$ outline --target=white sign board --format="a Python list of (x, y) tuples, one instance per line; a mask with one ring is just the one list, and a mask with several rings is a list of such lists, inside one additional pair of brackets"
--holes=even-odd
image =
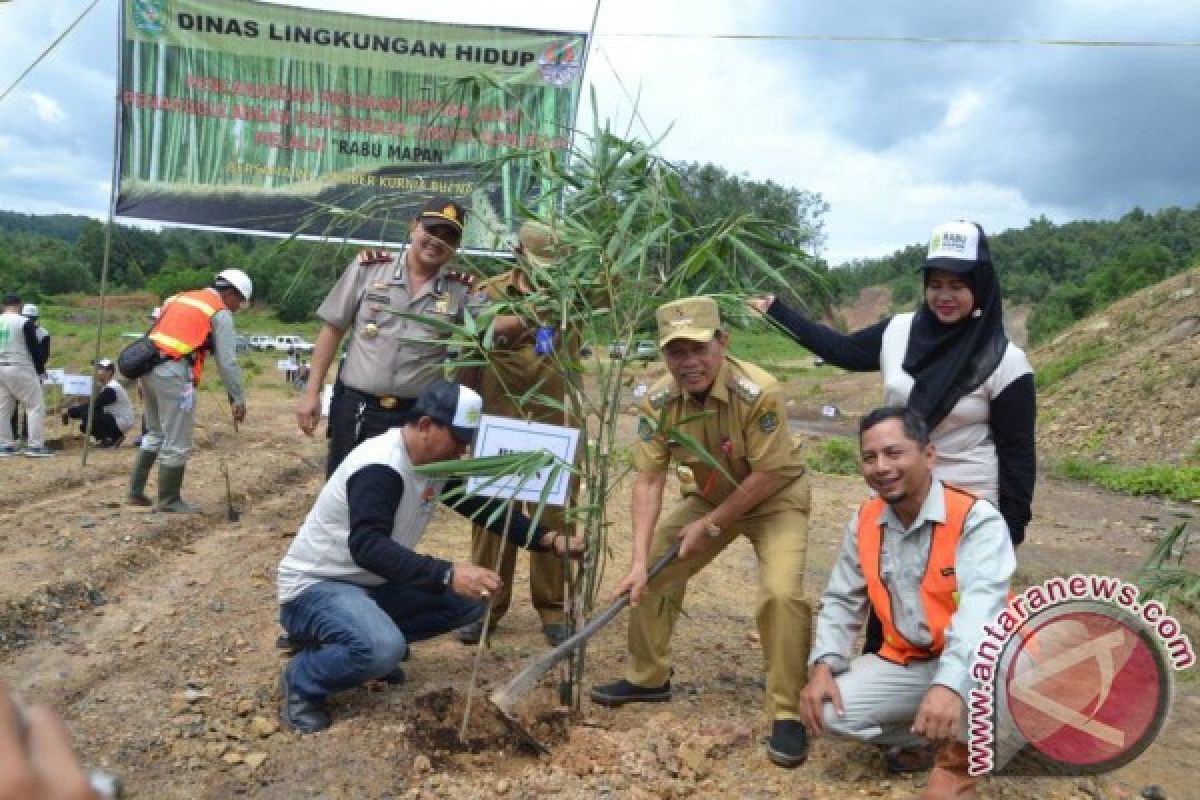
[[(574, 464), (579, 435), (578, 429), (483, 414), (472, 457), (476, 458), (542, 450), (550, 451), (564, 466), (558, 471), (547, 497), (547, 504), (561, 506), (566, 504), (572, 474), (566, 466)], [(487, 477), (474, 477), (467, 480), (467, 493), (535, 503), (539, 501), (554, 467), (546, 467), (536, 475), (527, 479), (522, 487), (520, 476), (511, 476), (498, 479)]]
[(64, 374), (62, 378), (63, 394), (77, 396), (90, 396), (92, 391), (92, 376), (88, 375), (78, 375)]
[(287, 359), (283, 359), (277, 360), (277, 370), (286, 372), (298, 369), (297, 368), (297, 362), (293, 359), (289, 358)]
[(45, 382), (49, 384), (57, 384), (61, 385), (66, 374), (65, 369), (58, 368), (46, 369), (46, 378)]

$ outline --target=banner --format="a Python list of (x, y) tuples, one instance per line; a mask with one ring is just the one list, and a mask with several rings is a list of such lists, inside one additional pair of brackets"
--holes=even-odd
[(236, 0), (123, 0), (118, 215), (190, 225), (389, 242), (407, 241), (407, 225), (424, 199), (447, 194), (469, 210), (464, 247), (497, 250), (509, 236), (516, 204), (544, 203), (527, 162), (497, 161), (519, 149), (566, 151), (578, 98), (587, 35), (378, 18)]

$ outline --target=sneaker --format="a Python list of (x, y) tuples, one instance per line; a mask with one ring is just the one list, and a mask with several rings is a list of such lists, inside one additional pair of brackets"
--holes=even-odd
[(285, 666), (281, 676), (281, 691), (282, 695), (281, 718), (287, 729), (304, 734), (314, 733), (329, 728), (333, 722), (324, 698), (318, 699), (308, 698), (296, 692), (291, 686), (288, 675), (288, 670)]
[(22, 454), (27, 457), (34, 457), (39, 458), (50, 457), (54, 455), (54, 452), (45, 446), (35, 447), (31, 447), (27, 446), (23, 451)]
[(772, 723), (772, 732), (767, 744), (767, 753), (770, 761), (778, 766), (791, 769), (800, 766), (806, 760), (808, 752), (807, 732), (800, 720), (780, 719)]
[[(481, 619), (456, 630), (454, 635), (457, 640), (466, 645), (474, 645), (478, 644), (483, 634), (484, 621)], [(489, 631), (489, 635), (495, 629), (494, 624)]]
[(0, 449), (0, 457), (9, 457), (18, 455), (18, 451), (16, 447), (12, 446), (2, 446)]
[(543, 624), (542, 631), (546, 641), (551, 647), (556, 647), (564, 642), (567, 637), (567, 625), (563, 623)]
[(640, 687), (624, 679), (609, 684), (592, 687), (589, 692), (590, 699), (597, 704), (612, 707), (618, 707), (628, 703), (639, 702), (668, 702), (671, 698), (672, 694), (669, 680), (661, 686), (655, 687)]

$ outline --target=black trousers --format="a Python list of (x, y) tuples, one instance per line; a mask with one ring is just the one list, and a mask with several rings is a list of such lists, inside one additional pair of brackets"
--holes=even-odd
[[(100, 440), (114, 439), (122, 434), (114, 417), (109, 413), (97, 409), (94, 415), (92, 436)], [(80, 420), (80, 432), (87, 434), (86, 425), (87, 427), (88, 403), (80, 403), (69, 407), (67, 413), (70, 418)]]
[(347, 455), (359, 444), (367, 439), (385, 432), (390, 428), (402, 425), (407, 421), (415, 400), (403, 398), (391, 410), (380, 406), (378, 397), (357, 391), (338, 382), (334, 387), (327, 424), (327, 436), (329, 440), (326, 478), (330, 477)]

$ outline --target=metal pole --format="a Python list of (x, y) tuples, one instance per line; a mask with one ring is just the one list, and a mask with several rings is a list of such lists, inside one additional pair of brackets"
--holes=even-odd
[(114, 94), (114, 123), (112, 143), (112, 167), (110, 189), (110, 200), (105, 232), (95, 346), (94, 350), (92, 390), (88, 410), (86, 431), (83, 438), (83, 445), (80, 465), (86, 467), (95, 410), (95, 402), (98, 391), (94, 375), (94, 368), (100, 357), (101, 340), (103, 333), (105, 304), (111, 248), (111, 242), (120, 170), (119, 158), (122, 114), (120, 78), (121, 44), (123, 40), (125, 5), (122, 1), (118, 18), (118, 60), (117, 79)]

